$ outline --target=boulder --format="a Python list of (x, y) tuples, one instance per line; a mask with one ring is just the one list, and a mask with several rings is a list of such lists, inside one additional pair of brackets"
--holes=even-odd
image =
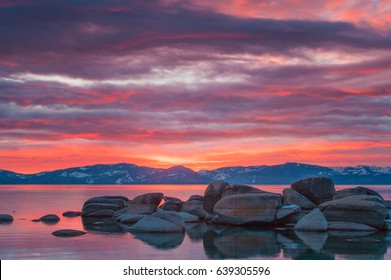
[(52, 235), (56, 236), (57, 237), (70, 237), (81, 236), (85, 234), (86, 234), (86, 232), (77, 230), (68, 229), (64, 229), (62, 230), (58, 230), (53, 232)]
[(182, 220), (186, 223), (197, 223), (199, 221), (199, 217), (186, 212), (175, 212), (176, 214), (180, 216)]
[(138, 232), (157, 233), (174, 233), (183, 232), (184, 228), (181, 227), (176, 224), (164, 219), (154, 216), (148, 216), (143, 218), (129, 228), (130, 231)]
[(108, 204), (117, 205), (119, 210), (125, 206), (125, 200), (117, 198), (111, 198), (107, 196), (103, 196), (101, 197), (94, 197), (89, 199), (84, 203), (83, 208), (89, 204)]
[(318, 232), (322, 232), (327, 231), (328, 227), (328, 224), (326, 219), (322, 212), (317, 208), (313, 209), (313, 210), (298, 221), (294, 228), (295, 231), (305, 231)]
[(161, 202), (163, 198), (163, 193), (148, 193), (139, 196), (128, 202), (127, 212), (129, 213), (138, 214), (150, 214), (154, 212), (157, 208)]
[(87, 217), (104, 218), (108, 218), (112, 217), (115, 212), (114, 210), (110, 210), (104, 209), (106, 210), (101, 210), (94, 212), (91, 213), (87, 215)]
[(67, 211), (63, 213), (62, 212), (62, 216), (70, 218), (75, 217), (81, 216), (81, 212), (79, 211)]
[(377, 229), (373, 227), (369, 226), (365, 224), (361, 224), (352, 222), (330, 222), (329, 221), (328, 226), (329, 231), (377, 231)]
[(203, 205), (203, 201), (201, 200), (195, 199), (191, 200), (189, 199), (188, 201), (184, 202), (180, 210), (180, 212), (184, 212), (189, 213), (193, 215), (197, 216), (201, 219), (205, 219), (207, 212), (204, 210)]
[(281, 202), (282, 200), (281, 195), (268, 193), (248, 193), (246, 194), (242, 194), (227, 196), (217, 202), (214, 208), (214, 213), (216, 214), (225, 221), (231, 224), (240, 225), (250, 223), (271, 223), (275, 222), (277, 209), (281, 206)]
[(195, 200), (202, 201), (204, 200), (204, 197), (200, 195), (191, 195), (188, 200), (189, 201)]
[(168, 197), (164, 196), (163, 198), (165, 202), (160, 207), (160, 209), (168, 211), (179, 211), (183, 204), (183, 201), (177, 198), (173, 197)]
[(87, 216), (92, 213), (102, 210), (111, 210), (115, 211), (121, 209), (120, 205), (101, 203), (90, 203), (83, 207), (81, 216)]
[(0, 223), (9, 223), (13, 221), (14, 220), (12, 216), (8, 214), (0, 214)]
[(169, 211), (159, 210), (154, 213), (151, 215), (165, 220), (166, 220), (176, 225), (184, 230), (185, 228), (185, 224), (181, 217), (175, 212), (173, 211)]
[(266, 193), (263, 191), (258, 189), (251, 186), (246, 185), (234, 184), (232, 185), (228, 185), (224, 190), (222, 194), (222, 198), (226, 197), (226, 196), (242, 194), (251, 193)]
[(222, 194), (225, 189), (229, 184), (229, 183), (222, 181), (217, 181), (208, 185), (207, 189), (206, 190), (205, 189), (203, 206), (204, 210), (211, 214), (213, 214), (213, 208), (217, 202), (221, 199), (222, 195)]
[(383, 199), (381, 195), (375, 191), (372, 190), (364, 187), (359, 186), (359, 187), (343, 189), (343, 190), (336, 191), (336, 192), (333, 198), (334, 200), (343, 198), (354, 195), (368, 195), (380, 197), (383, 202)]
[(378, 229), (382, 229), (386, 214), (386, 209), (381, 203), (371, 200), (367, 200), (372, 198), (379, 199), (375, 196), (361, 195), (353, 195), (345, 198), (324, 203), (318, 206), (323, 212), (328, 222), (337, 221), (352, 222), (360, 224), (365, 224)]
[(125, 213), (120, 215), (119, 215), (115, 217), (115, 220), (118, 222), (128, 224), (132, 224), (137, 222), (143, 218), (149, 215), (145, 214), (139, 214)]
[(57, 215), (53, 214), (49, 214), (44, 216), (43, 215), (40, 219), (39, 217), (39, 221), (51, 223), (51, 222), (55, 223), (53, 222), (58, 222), (60, 219)]
[(331, 178), (321, 177), (315, 177), (313, 178), (309, 178), (296, 182), (291, 185), (291, 188), (310, 200), (316, 204), (320, 204), (327, 201), (332, 200), (335, 193), (335, 189), (334, 184)]
[(287, 188), (283, 190), (283, 205), (297, 205), (302, 209), (309, 209), (311, 210), (317, 207), (317, 205), (293, 189)]
[(276, 218), (277, 220), (281, 220), (295, 213), (296, 213), (300, 212), (301, 208), (299, 206), (295, 205), (286, 205), (281, 208), (278, 209), (276, 213)]

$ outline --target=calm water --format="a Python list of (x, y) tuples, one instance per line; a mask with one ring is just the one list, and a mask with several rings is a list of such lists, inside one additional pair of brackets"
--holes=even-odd
[[(159, 191), (168, 196), (174, 196), (185, 200), (192, 194), (204, 194), (205, 185), (172, 185), (98, 186), (72, 186), (46, 185), (44, 186), (0, 186), (0, 213), (8, 213), (13, 215), (15, 220), (12, 224), (0, 224), (0, 259), (198, 259), (344, 259), (391, 259), (391, 233), (384, 232), (372, 233), (343, 233), (339, 232), (319, 233), (295, 233), (291, 231), (260, 230), (255, 228), (223, 227), (212, 227), (203, 223), (189, 224), (184, 234), (132, 234), (119, 225), (109, 220), (103, 223), (99, 221), (61, 217), (62, 212), (70, 210), (80, 210), (84, 202), (91, 197), (105, 195), (122, 195), (132, 198), (140, 194)], [(59, 229), (75, 229), (87, 231), (87, 235), (71, 238), (60, 238), (52, 236), (52, 232)], [(31, 220), (50, 213), (56, 214), (62, 218), (56, 225), (30, 222)], [(391, 186), (367, 186), (382, 194), (385, 199), (391, 200)], [(279, 193), (287, 186), (257, 186), (262, 189)], [(352, 186), (339, 186), (338, 189)]]

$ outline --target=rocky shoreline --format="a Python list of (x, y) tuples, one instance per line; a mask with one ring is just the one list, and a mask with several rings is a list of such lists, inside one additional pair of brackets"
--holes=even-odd
[[(384, 200), (380, 194), (368, 188), (358, 187), (336, 191), (332, 179), (323, 177), (315, 177), (302, 180), (294, 183), (280, 194), (268, 192), (246, 185), (233, 185), (223, 181), (217, 181), (209, 184), (203, 195), (192, 195), (185, 202), (178, 198), (165, 196), (161, 193), (147, 193), (131, 199), (123, 196), (103, 196), (90, 198), (84, 204), (81, 211), (64, 211), (63, 216), (68, 218), (81, 216), (85, 225), (92, 219), (94, 224), (109, 220), (123, 227), (128, 231), (136, 234), (149, 233), (184, 233), (187, 224), (193, 224), (203, 220), (207, 224), (213, 226), (249, 227), (260, 229), (273, 229), (281, 231), (293, 231), (299, 233), (336, 231), (371, 232), (391, 230), (391, 201)], [(65, 229), (53, 232), (53, 236), (62, 237), (81, 236), (87, 232)], [(56, 223), (61, 220), (57, 215), (49, 214), (32, 221), (48, 223)], [(0, 223), (12, 223), (13, 216), (5, 214), (0, 214)]]

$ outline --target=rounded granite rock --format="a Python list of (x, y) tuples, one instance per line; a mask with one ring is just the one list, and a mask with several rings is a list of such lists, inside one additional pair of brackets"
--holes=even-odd
[(72, 237), (81, 236), (86, 234), (86, 232), (78, 230), (68, 229), (64, 229), (62, 230), (58, 230), (53, 232), (52, 235), (53, 235), (57, 237)]
[(14, 220), (12, 216), (8, 214), (0, 214), (0, 223), (10, 223), (14, 221), (12, 220)]

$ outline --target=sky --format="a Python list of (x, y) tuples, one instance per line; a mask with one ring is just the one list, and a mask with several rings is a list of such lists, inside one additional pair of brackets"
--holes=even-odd
[(376, 0), (246, 0), (209, 1), (205, 0), (87, 1), (0, 0), (0, 169), (29, 173), (102, 163), (107, 164), (124, 162), (163, 168), (181, 165), (197, 170), (231, 166), (270, 165), (294, 162), (331, 166), (347, 166), (364, 165), (391, 166), (391, 0)]

